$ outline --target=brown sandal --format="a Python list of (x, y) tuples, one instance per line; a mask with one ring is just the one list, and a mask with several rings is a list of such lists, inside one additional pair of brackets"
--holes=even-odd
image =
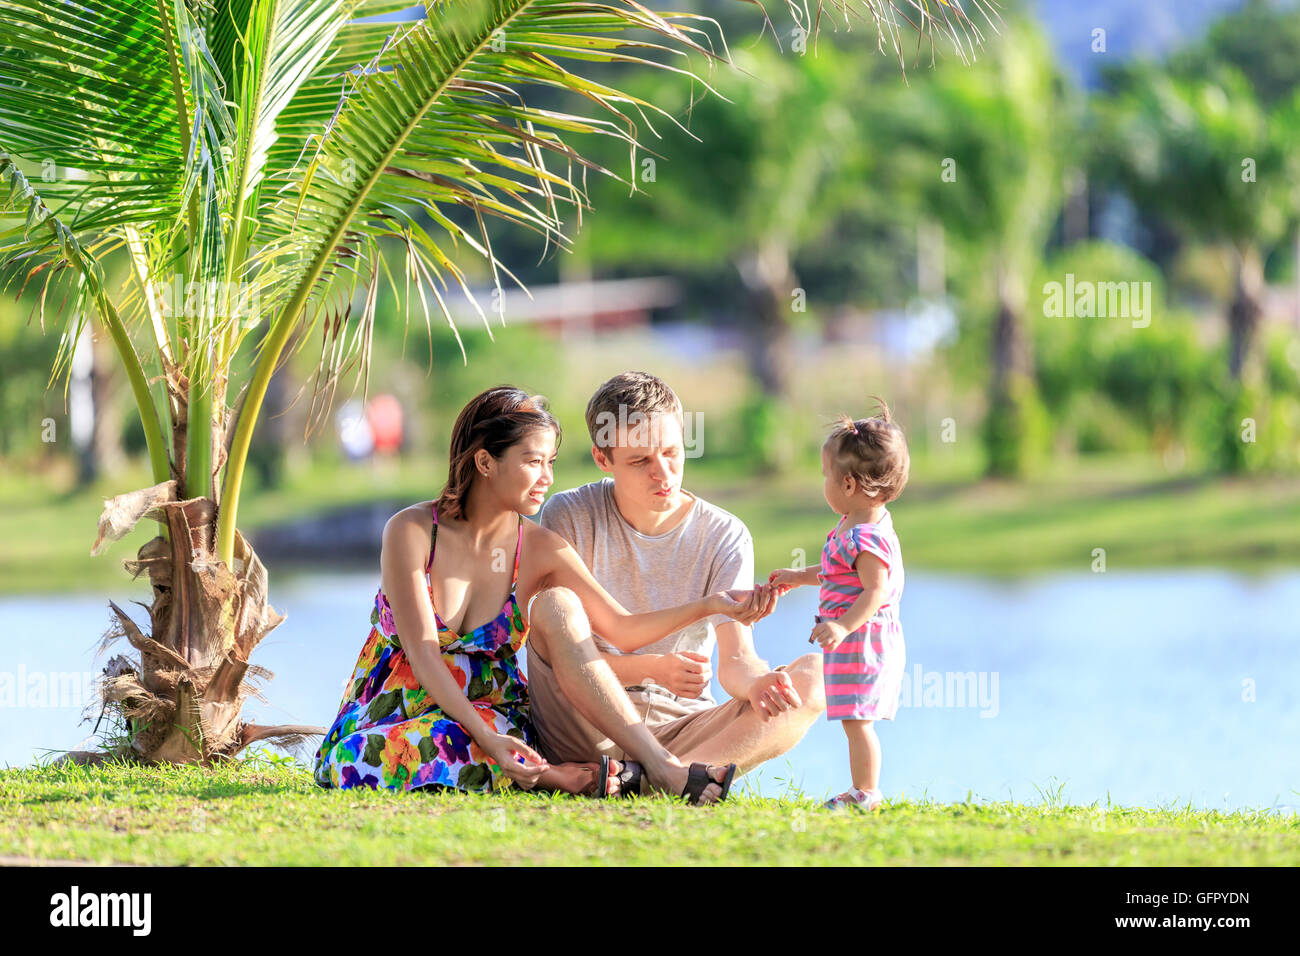
[(687, 783), (681, 795), (687, 798), (689, 803), (699, 805), (704, 789), (711, 783), (721, 786), (721, 794), (716, 802), (722, 802), (728, 795), (737, 767), (735, 763), (729, 764), (725, 778), (721, 783), (711, 778), (708, 772), (708, 765), (703, 763), (691, 763), (689, 770)]
[(640, 796), (643, 768), (639, 762), (628, 760), (621, 761), (623, 769), (615, 775), (620, 784), (620, 790), (617, 797), (628, 798), (635, 796)]

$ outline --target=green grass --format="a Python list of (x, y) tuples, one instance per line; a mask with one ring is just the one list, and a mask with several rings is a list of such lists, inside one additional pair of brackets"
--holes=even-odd
[[(978, 480), (972, 461), (915, 461), (912, 482), (893, 509), (909, 568), (1001, 575), (1056, 570), (1090, 570), (1097, 547), (1105, 549), (1107, 570), (1196, 565), (1257, 569), (1300, 564), (1300, 501), (1293, 478), (1224, 479), (1201, 476), (1172, 477), (1142, 458), (1062, 461), (1038, 477), (1016, 484)], [(103, 498), (150, 484), (145, 473), (137, 469), (74, 492), (65, 474), (0, 473), (0, 592), (20, 593), (123, 588), (127, 580), (120, 564), (156, 531), (148, 520), (101, 557), (88, 556)], [(759, 574), (794, 561), (799, 548), (813, 562), (834, 520), (821, 497), (821, 481), (814, 465), (782, 478), (755, 478), (740, 463), (702, 459), (688, 462), (686, 486), (743, 518), (754, 533)], [(292, 470), (283, 488), (245, 493), (240, 525), (246, 531), (320, 510), (376, 499), (411, 502), (435, 496), (445, 467), (438, 459), (411, 458), (376, 470), (325, 459)], [(555, 481), (558, 489), (598, 478), (596, 468), (573, 457), (563, 459)]]
[(294, 760), (259, 753), (209, 771), (195, 767), (45, 766), (0, 771), (0, 856), (4, 862), (74, 860), (100, 863), (314, 865), (592, 864), (877, 865), (1300, 865), (1300, 819), (1271, 812), (1223, 812), (1172, 808), (1154, 810), (1065, 805), (1058, 790), (1045, 792), (1039, 805), (970, 800), (947, 805), (921, 800), (892, 800), (880, 814), (828, 814), (802, 794), (760, 799), (736, 790), (725, 805), (700, 809), (662, 796), (609, 801), (510, 791), (492, 795), (319, 790)]

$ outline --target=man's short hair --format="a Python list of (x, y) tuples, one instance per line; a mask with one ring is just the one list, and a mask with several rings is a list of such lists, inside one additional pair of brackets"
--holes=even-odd
[(586, 412), (586, 419), (590, 435), (595, 446), (607, 451), (615, 446), (619, 426), (635, 425), (657, 414), (668, 414), (674, 416), (680, 425), (684, 425), (683, 408), (678, 396), (662, 379), (645, 372), (629, 371), (615, 376), (601, 385), (589, 401)]

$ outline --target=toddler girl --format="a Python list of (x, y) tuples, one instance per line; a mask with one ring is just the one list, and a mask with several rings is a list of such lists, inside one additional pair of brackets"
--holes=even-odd
[(832, 810), (850, 806), (864, 810), (878, 810), (883, 800), (879, 787), (881, 748), (872, 721), (895, 717), (905, 663), (905, 650), (898, 608), (904, 581), (900, 546), (886, 504), (899, 496), (909, 477), (909, 456), (902, 430), (890, 420), (889, 408), (879, 399), (880, 415), (857, 421), (842, 415), (821, 448), (825, 498), (831, 509), (842, 517), (823, 549), (820, 568), (774, 570), (768, 578), (782, 593), (801, 585), (820, 584), (820, 611), (809, 640), (822, 646), (827, 719), (841, 721), (848, 739), (852, 787), (824, 804)]

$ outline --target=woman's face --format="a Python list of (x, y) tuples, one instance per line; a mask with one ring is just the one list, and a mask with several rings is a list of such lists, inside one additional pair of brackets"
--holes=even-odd
[(546, 492), (553, 483), (553, 467), (556, 456), (556, 432), (549, 428), (538, 428), (524, 435), (520, 441), (507, 448), (499, 459), (493, 459), (485, 453), (481, 455), (487, 459), (489, 474), (485, 477), (493, 495), (504, 505), (524, 515), (535, 515), (542, 506)]

